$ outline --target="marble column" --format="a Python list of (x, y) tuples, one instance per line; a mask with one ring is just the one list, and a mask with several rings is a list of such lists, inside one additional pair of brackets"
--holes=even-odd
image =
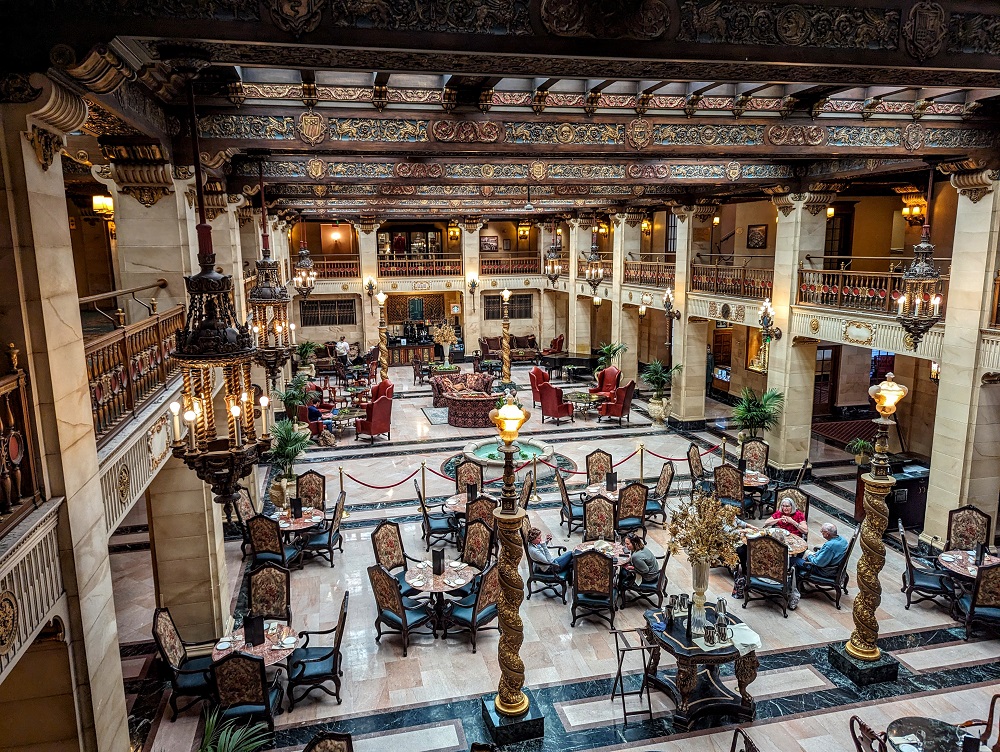
[[(479, 253), (480, 231), (483, 226), (478, 220), (470, 218), (465, 221), (461, 231), (461, 245), (463, 266), (465, 277), (463, 297), (464, 323), (462, 332), (466, 355), (470, 356), (472, 352), (480, 349), (479, 340), (482, 336), (482, 320), (483, 315), (482, 294), (485, 290), (484, 283), (480, 273), (480, 260)], [(475, 293), (468, 293), (468, 281), (473, 278), (479, 283)]]
[[(798, 468), (809, 455), (816, 365), (816, 343), (807, 341), (796, 343), (790, 332), (791, 306), (795, 301), (799, 264), (807, 254), (820, 255), (824, 253), (827, 220), (825, 210), (833, 194), (796, 194), (797, 201), (786, 195), (775, 197), (774, 202), (777, 208), (773, 285), (771, 302), (775, 312), (774, 323), (785, 335), (769, 344), (767, 384), (769, 389), (776, 389), (786, 396), (778, 427), (764, 436), (769, 445), (769, 462), (783, 471)], [(754, 326), (759, 318), (760, 305), (747, 305), (746, 319), (748, 326)]]
[(226, 633), (231, 625), (229, 580), (225, 555), (222, 522), (222, 506), (213, 502), (210, 489), (179, 459), (170, 457), (153, 480), (148, 491), (148, 515), (155, 582), (157, 606), (169, 608), (175, 622), (186, 640), (208, 640)]
[[(357, 225), (357, 232), (362, 287), (367, 284), (369, 280), (375, 280), (375, 294), (381, 290), (381, 281), (378, 277), (377, 248), (377, 240), (378, 224), (376, 223), (367, 233)], [(379, 333), (378, 329), (379, 315), (378, 307), (375, 303), (373, 298), (369, 298), (367, 292), (363, 292), (361, 297), (362, 317), (362, 329), (364, 333), (364, 348), (368, 348), (379, 343)]]
[(638, 365), (640, 345), (639, 336), (640, 329), (639, 310), (637, 306), (629, 304), (621, 308), (618, 318), (619, 327), (617, 341), (627, 343), (628, 349), (621, 354), (619, 361), (619, 366), (622, 372), (621, 384), (624, 385), (630, 379), (638, 381)]
[(557, 324), (557, 297), (558, 293), (550, 288), (544, 288), (540, 290), (540, 300), (541, 308), (539, 344), (543, 349), (548, 347), (548, 343), (553, 339), (557, 337), (559, 332)]
[(81, 750), (121, 750), (129, 748), (128, 730), (103, 500), (98, 475), (98, 462), (88, 383), (60, 152), (65, 134), (77, 130), (87, 118), (87, 107), (83, 100), (42, 75), (32, 75), (30, 84), (41, 92), (29, 105), (0, 105), (0, 164), (3, 169), (0, 199), (0, 313), (5, 323), (5, 335), (22, 350), (21, 365), (28, 370), (46, 495), (64, 498), (58, 528), (60, 561), (69, 608), (68, 634), (74, 666), (75, 698)]
[(567, 287), (569, 298), (566, 350), (572, 355), (577, 354), (589, 356), (591, 351), (591, 306), (588, 299), (587, 305), (581, 305), (579, 295), (583, 294), (581, 283), (586, 289), (586, 293), (590, 294), (590, 287), (580, 282), (578, 275), (581, 254), (589, 252), (591, 237), (590, 225), (585, 225), (578, 219), (568, 220), (569, 229), (567, 233), (568, 269)]
[(945, 301), (947, 307), (941, 357), (941, 374), (938, 392), (924, 533), (946, 539), (948, 511), (971, 503), (989, 513), (996, 524), (1000, 479), (1000, 394), (997, 386), (982, 385), (983, 374), (997, 369), (986, 366), (987, 355), (979, 332), (990, 323), (994, 269), (998, 268), (997, 247), (1000, 240), (1000, 185), (988, 171), (954, 174), (951, 182), (959, 191), (950, 277)]
[(622, 296), (622, 288), (625, 272), (625, 262), (631, 257), (637, 261), (640, 256), (642, 236), (640, 214), (631, 210), (626, 214), (616, 214), (613, 218), (612, 240), (611, 329), (611, 341), (624, 343), (628, 349), (621, 355), (619, 365), (622, 371), (622, 384), (637, 377), (639, 344), (638, 339), (638, 301), (626, 301)]
[(687, 309), (687, 291), (694, 254), (707, 249), (708, 245), (704, 238), (704, 223), (696, 220), (693, 206), (672, 208), (677, 220), (676, 236), (675, 309), (680, 311), (682, 317), (674, 322), (671, 346), (672, 364), (683, 364), (681, 372), (674, 378), (671, 390), (669, 422), (691, 426), (704, 425), (705, 408), (708, 320), (689, 316)]

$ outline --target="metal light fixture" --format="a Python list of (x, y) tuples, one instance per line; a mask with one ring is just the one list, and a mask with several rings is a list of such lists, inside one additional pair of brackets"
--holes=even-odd
[(456, 242), (460, 239), (461, 235), (461, 231), (458, 223), (453, 220), (449, 225), (447, 230), (448, 236), (448, 240), (451, 242)]
[(593, 299), (593, 306), (595, 307), (599, 307), (602, 305), (603, 299), (599, 296), (594, 294)]
[(832, 219), (835, 215), (835, 207), (829, 205), (826, 209), (826, 215), (827, 219)]
[(525, 241), (529, 239), (530, 235), (530, 224), (526, 220), (522, 220), (519, 224), (517, 230), (517, 236), (519, 241)]
[(764, 345), (768, 345), (772, 341), (781, 339), (782, 333), (781, 329), (774, 326), (774, 320), (775, 312), (772, 306), (769, 298), (767, 298), (762, 305), (759, 320), (759, 324)]
[(471, 275), (468, 277), (467, 284), (469, 293), (472, 299), (472, 310), (476, 311), (476, 294), (479, 284), (475, 275)]
[(527, 199), (524, 208), (527, 211), (533, 211), (535, 206), (531, 203), (530, 190), (531, 185), (527, 185)]
[(374, 278), (369, 276), (365, 284), (364, 289), (369, 298), (370, 306), (370, 313), (374, 314), (373, 305), (373, 300), (377, 287)]
[(550, 245), (546, 253), (545, 275), (551, 284), (555, 285), (562, 272), (561, 255), (562, 244), (561, 241), (561, 228), (556, 228), (556, 222), (553, 222), (551, 229), (551, 240)]
[(897, 297), (897, 321), (907, 333), (903, 343), (909, 350), (916, 351), (923, 337), (941, 318), (941, 305), (942, 301), (940, 275), (931, 258), (936, 246), (930, 243), (930, 224), (924, 224), (920, 243), (914, 246), (914, 259), (903, 273), (901, 294)]
[[(206, 218), (201, 160), (194, 159), (199, 222), (196, 228), (200, 271), (184, 279), (190, 301), (184, 327), (178, 331), (174, 357), (179, 362), (183, 381), (181, 401), (189, 428), (188, 442), (176, 436), (171, 448), (174, 456), (180, 459), (211, 487), (217, 502), (225, 505), (228, 516), (239, 493), (240, 481), (249, 474), (270, 442), (256, 436), (253, 409), (247, 396), (253, 393), (251, 366), (255, 353), (253, 339), (247, 326), (237, 322), (233, 293), (233, 277), (216, 272), (210, 225)], [(228, 436), (219, 436), (214, 407), (214, 386), (217, 372), (221, 372)], [(188, 91), (192, 153), (200, 154), (193, 86), (189, 80)]]
[(712, 222), (713, 226), (719, 226), (721, 220), (719, 215), (714, 215), (712, 219)]
[(643, 234), (647, 237), (651, 235), (652, 225), (648, 218), (643, 218), (641, 225), (641, 230)]
[(668, 319), (675, 320), (679, 320), (681, 316), (681, 312), (674, 308), (674, 291), (669, 287), (664, 291), (663, 298), (663, 302), (665, 310), (665, 314)]
[(924, 221), (924, 207), (920, 204), (916, 204), (912, 205), (904, 206), (901, 212), (902, 217), (909, 225), (913, 226), (922, 225)]
[(940, 380), (941, 370), (939, 362), (935, 361), (931, 361), (930, 370), (930, 380), (937, 384)]
[(298, 294), (306, 300), (314, 288), (317, 276), (305, 239), (305, 232), (303, 228), (298, 254), (298, 258), (295, 264), (295, 275), (293, 279), (293, 286)]
[(95, 213), (104, 219), (112, 219), (114, 215), (114, 206), (112, 197), (103, 195), (94, 195), (92, 198), (92, 208)]
[(644, 319), (647, 314), (647, 306), (653, 303), (653, 297), (651, 293), (646, 292), (641, 295), (638, 313), (639, 319)]
[(595, 227), (592, 231), (592, 240), (590, 252), (585, 265), (585, 279), (590, 286), (594, 295), (603, 281), (604, 273), (603, 265), (598, 248), (598, 228)]

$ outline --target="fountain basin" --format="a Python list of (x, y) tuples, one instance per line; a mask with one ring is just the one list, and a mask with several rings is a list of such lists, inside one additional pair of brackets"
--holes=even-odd
[[(553, 447), (539, 439), (529, 438), (520, 438), (515, 443), (514, 447), (519, 447), (520, 451), (514, 454), (513, 459), (516, 466), (537, 457), (538, 461), (538, 476), (542, 477), (552, 474), (552, 469), (541, 463), (544, 461), (553, 464)], [(470, 459), (488, 468), (501, 470), (504, 463), (503, 454), (498, 450), (499, 441), (496, 437), (471, 442), (464, 447), (463, 452), (466, 459)]]

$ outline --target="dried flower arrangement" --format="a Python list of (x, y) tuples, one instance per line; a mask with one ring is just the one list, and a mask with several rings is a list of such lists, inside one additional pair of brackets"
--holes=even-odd
[(690, 500), (685, 502), (675, 511), (669, 524), (670, 539), (669, 548), (674, 555), (683, 549), (690, 561), (707, 561), (710, 565), (735, 567), (739, 561), (735, 550), (741, 540), (735, 522), (738, 512), (736, 507), (722, 504), (716, 497), (696, 491)]
[(445, 345), (457, 344), (457, 337), (454, 328), (447, 322), (433, 328), (433, 340), (436, 344)]

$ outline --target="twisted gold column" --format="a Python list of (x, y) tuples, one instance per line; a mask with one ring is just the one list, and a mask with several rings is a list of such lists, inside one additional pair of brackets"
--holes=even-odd
[(502, 383), (506, 384), (510, 383), (511, 379), (510, 371), (511, 365), (511, 358), (510, 337), (509, 333), (510, 325), (508, 313), (508, 305), (505, 301), (503, 304), (502, 337), (502, 370), (501, 379)]
[[(520, 529), (526, 511), (517, 506), (514, 514), (503, 514), (498, 510), (494, 511), (500, 542), (499, 574), (500, 592), (498, 611), (500, 634), (498, 653), (501, 675), (495, 706), (498, 713), (507, 716), (520, 716), (529, 709), (529, 700), (522, 690), (524, 679), (524, 665), (518, 653), (523, 641), (523, 626), (518, 610), (523, 599), (523, 582), (519, 574), (518, 567), (522, 552)], [(509, 484), (513, 496), (513, 479)], [(508, 485), (505, 472), (505, 494)]]
[(388, 356), (387, 333), (387, 327), (385, 317), (385, 308), (383, 304), (380, 304), (379, 333), (379, 359), (380, 381), (386, 380), (388, 375)]
[(865, 517), (860, 530), (860, 540), (862, 555), (858, 563), (857, 576), (860, 593), (855, 599), (853, 609), (855, 628), (845, 649), (848, 654), (860, 660), (875, 661), (881, 657), (877, 644), (879, 629), (876, 612), (881, 600), (881, 590), (879, 575), (885, 563), (885, 548), (882, 537), (888, 524), (888, 508), (885, 500), (895, 483), (893, 476), (882, 478), (869, 473), (862, 476), (865, 485), (864, 496)]

